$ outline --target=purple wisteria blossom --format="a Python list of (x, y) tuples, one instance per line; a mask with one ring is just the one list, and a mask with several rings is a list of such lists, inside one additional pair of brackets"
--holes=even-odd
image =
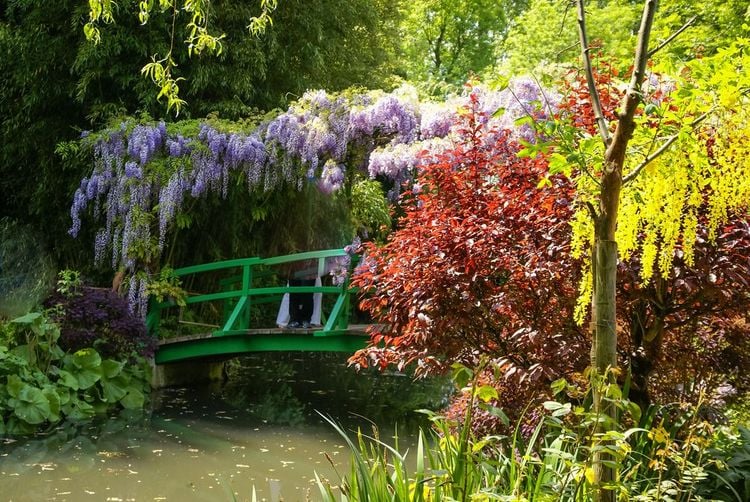
[[(195, 125), (175, 126), (179, 133), (171, 132), (165, 123), (143, 124), (124, 122), (111, 129), (82, 135), (81, 143), (90, 147), (93, 158), (93, 171), (83, 179), (72, 198), (70, 235), (78, 236), (86, 213), (104, 221), (94, 240), (95, 261), (100, 264), (109, 254), (113, 269), (124, 268), (132, 280), (128, 294), (132, 311), (144, 314), (149, 278), (142, 261), (158, 262), (158, 256), (143, 258), (144, 247), (158, 254), (163, 251), (169, 230), (189, 199), (216, 194), (226, 197), (231, 184), (244, 180), (249, 191), (271, 191), (283, 184), (300, 189), (310, 182), (327, 195), (338, 191), (356, 169), (373, 178), (387, 179), (393, 187), (390, 197), (395, 199), (403, 188), (411, 182), (420, 166), (432, 162), (451, 146), (457, 114), (469, 101), (469, 95), (455, 97), (443, 103), (419, 103), (414, 91), (404, 88), (390, 93), (380, 91), (333, 94), (320, 90), (307, 92), (286, 111), (248, 131), (214, 120), (198, 124), (196, 134), (186, 133)], [(478, 86), (470, 90), (478, 99), (483, 116), (500, 129), (508, 129), (513, 139), (534, 140), (534, 132), (529, 126), (517, 127), (515, 121), (526, 114), (542, 119), (555, 107), (560, 98), (527, 79), (512, 80), (508, 88), (497, 92)]]
[(323, 193), (330, 194), (340, 189), (343, 185), (345, 178), (345, 166), (342, 164), (337, 164), (332, 160), (328, 160), (324, 165), (321, 176), (318, 182), (318, 187)]

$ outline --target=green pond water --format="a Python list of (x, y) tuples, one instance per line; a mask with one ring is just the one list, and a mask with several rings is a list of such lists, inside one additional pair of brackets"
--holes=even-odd
[(290, 353), (247, 356), (229, 362), (229, 382), (196, 387), (164, 389), (154, 393), (148, 410), (131, 414), (127, 412), (83, 424), (66, 423), (33, 439), (0, 439), (0, 500), (5, 501), (212, 501), (251, 500), (254, 488), (260, 500), (319, 500), (315, 474), (337, 484), (337, 471), (347, 472), (349, 453), (342, 438), (319, 415), (329, 416), (353, 434), (358, 428), (371, 435), (374, 422), (382, 439), (392, 445), (397, 431), (401, 448), (409, 446), (424, 417), (413, 410), (424, 408), (438, 409), (446, 404), (451, 386), (446, 380), (415, 381), (406, 375), (356, 371), (346, 366), (344, 354)]

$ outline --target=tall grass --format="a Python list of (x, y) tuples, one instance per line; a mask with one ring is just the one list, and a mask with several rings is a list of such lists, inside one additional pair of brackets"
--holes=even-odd
[[(431, 414), (432, 429), (419, 431), (415, 452), (400, 452), (397, 444), (391, 446), (380, 440), (376, 432), (370, 437), (357, 430), (355, 440), (331, 419), (325, 419), (345, 440), (351, 452), (351, 467), (334, 485), (315, 476), (322, 500), (329, 501), (498, 501), (592, 501), (595, 486), (591, 461), (594, 451), (604, 449), (610, 453), (618, 473), (617, 481), (606, 488), (616, 491), (619, 500), (648, 501), (675, 501), (710, 500), (710, 494), (698, 491), (715, 462), (706, 454), (714, 436), (712, 424), (700, 418), (699, 409), (676, 405), (649, 408), (642, 414), (616, 391), (608, 388), (603, 391), (620, 411), (620, 420), (614, 429), (605, 433), (595, 433), (595, 425), (604, 419), (582, 405), (552, 401), (545, 403), (547, 413), (526, 438), (521, 432), (520, 422), (509, 435), (475, 437), (471, 432), (472, 405), (468, 407), (462, 424), (451, 423), (439, 415)], [(482, 392), (472, 389), (472, 403)]]

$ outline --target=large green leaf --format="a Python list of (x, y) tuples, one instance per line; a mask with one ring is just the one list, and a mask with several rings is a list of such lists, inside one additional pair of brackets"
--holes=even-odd
[(79, 385), (78, 380), (73, 374), (68, 371), (59, 368), (56, 372), (58, 376), (58, 385), (64, 386), (74, 390), (79, 390)]
[(102, 373), (102, 368), (100, 367), (89, 369), (82, 369), (77, 371), (74, 375), (77, 378), (79, 389), (83, 390), (91, 388), (95, 383), (101, 379)]
[(36, 364), (37, 360), (37, 356), (35, 351), (28, 344), (24, 344), (13, 348), (11, 351), (12, 354), (17, 356), (30, 364)]
[(26, 384), (16, 375), (9, 375), (7, 378), (7, 384), (6, 388), (9, 395), (13, 398), (18, 398), (21, 391)]
[(92, 369), (101, 367), (102, 362), (101, 358), (97, 351), (92, 348), (86, 348), (78, 351), (73, 354), (72, 362), (77, 367), (83, 369)]
[(102, 377), (102, 372), (101, 357), (94, 349), (88, 348), (80, 350), (65, 358), (65, 369), (69, 372), (76, 378), (79, 390), (83, 390), (91, 388)]
[(107, 378), (113, 378), (119, 375), (121, 372), (125, 363), (123, 361), (119, 362), (111, 359), (106, 360), (102, 361), (103, 376)]
[(100, 383), (102, 387), (104, 400), (109, 403), (115, 403), (124, 397), (128, 391), (128, 383), (126, 379), (122, 377), (117, 377), (113, 378), (102, 378)]
[(50, 410), (48, 418), (49, 422), (57, 422), (60, 420), (61, 398), (56, 389), (54, 385), (46, 385), (42, 391), (49, 404), (49, 410)]
[(36, 321), (43, 315), (39, 312), (31, 312), (16, 318), (10, 322), (17, 324), (30, 324)]
[(32, 386), (26, 385), (19, 393), (18, 397), (15, 401), (14, 410), (14, 414), (19, 418), (30, 424), (39, 424), (50, 418), (50, 403), (41, 390)]
[(90, 404), (75, 397), (67, 404), (63, 407), (63, 411), (68, 418), (75, 420), (85, 420), (95, 416), (95, 409)]
[(68, 404), (71, 399), (72, 392), (70, 388), (65, 386), (57, 386), (57, 394), (60, 400), (61, 407)]
[(139, 390), (133, 387), (129, 387), (126, 395), (120, 401), (123, 407), (127, 409), (138, 409), (142, 408), (145, 402), (145, 397), (143, 393)]

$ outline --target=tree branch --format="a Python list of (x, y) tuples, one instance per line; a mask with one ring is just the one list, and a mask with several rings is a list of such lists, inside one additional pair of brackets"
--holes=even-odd
[[(646, 166), (662, 154), (678, 139), (679, 133), (677, 133), (669, 137), (655, 152), (644, 159), (642, 163), (637, 166), (636, 168), (623, 178), (623, 184), (627, 183), (635, 179)], [(705, 112), (694, 120), (689, 126), (693, 129), (708, 117), (709, 112)]]
[(597, 213), (595, 208), (591, 202), (587, 201), (586, 200), (585, 204), (591, 216), (593, 221), (597, 223), (599, 216)]
[(585, 74), (591, 98), (592, 105), (600, 134), (605, 144), (609, 146), (610, 140), (608, 125), (603, 115), (599, 94), (596, 88), (590, 54), (590, 48), (588, 43), (585, 18), (584, 0), (577, 0), (578, 14), (578, 29)]
[(648, 58), (652, 57), (655, 53), (662, 49), (689, 27), (694, 23), (698, 16), (695, 16), (689, 20), (679, 29), (655, 48), (648, 52)]
[(646, 67), (649, 55), (648, 48), (648, 43), (657, 4), (656, 0), (646, 0), (639, 30), (634, 61), (634, 69), (631, 80), (625, 98), (624, 109), (619, 120), (628, 122), (632, 120), (640, 100), (641, 92), (640, 86), (644, 79)]

